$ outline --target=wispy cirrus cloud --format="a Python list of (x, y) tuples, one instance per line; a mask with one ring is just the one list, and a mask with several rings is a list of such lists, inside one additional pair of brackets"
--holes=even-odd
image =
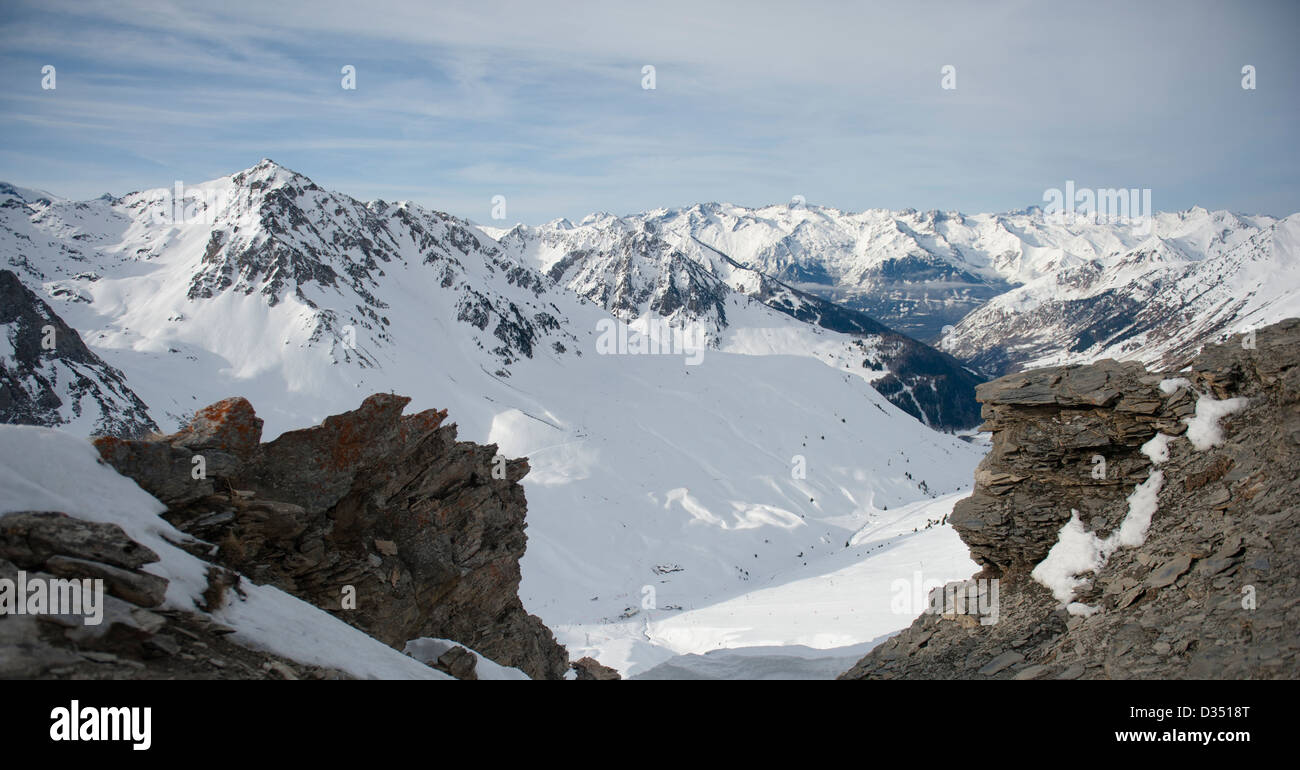
[[(1159, 209), (1206, 206), (1286, 215), (1300, 208), (1300, 164), (1293, 131), (1300, 114), (1300, 57), (1290, 39), (1300, 15), (1292, 3), (1258, 3), (1245, 10), (1209, 3), (1092, 4), (1068, 8), (1031, 2), (968, 3), (484, 3), (227, 2), (213, 7), (135, 0), (104, 5), (55, 1), (7, 4), (0, 19), (0, 105), (7, 129), (0, 178), (76, 197), (227, 174), (268, 155), (328, 185), (362, 197), (406, 198), (486, 221), (492, 195), (507, 195), (511, 217), (533, 222), (601, 210), (623, 212), (716, 199), (752, 204), (789, 200), (792, 195), (845, 209), (891, 207), (1002, 210), (1040, 202), (1043, 190), (1073, 178), (1087, 185), (1152, 187)], [(1260, 86), (1251, 92), (1239, 87), (1243, 64), (1257, 66)], [(940, 66), (957, 66), (957, 89), (940, 89)], [(40, 68), (57, 66), (57, 90), (40, 89)], [(340, 68), (357, 67), (357, 89), (342, 90)], [(657, 89), (641, 89), (643, 64), (656, 66)]]

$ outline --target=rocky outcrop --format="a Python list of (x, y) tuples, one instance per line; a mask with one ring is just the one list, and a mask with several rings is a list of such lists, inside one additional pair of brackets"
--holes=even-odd
[(84, 423), (87, 434), (138, 436), (157, 430), (143, 401), (127, 386), (123, 373), (108, 365), (85, 345), (78, 333), (64, 322), (40, 297), (23, 285), (14, 272), (0, 269), (0, 423), (57, 426), (75, 422)]
[(577, 680), (594, 680), (598, 681), (621, 680), (621, 676), (617, 670), (599, 663), (596, 659), (588, 656), (573, 662), (571, 666), (575, 673)]
[(1119, 524), (1127, 510), (1123, 503), (1134, 485), (1146, 479), (1152, 463), (1138, 450), (1159, 431), (1175, 435), (1186, 430), (1181, 420), (1194, 412), (1194, 395), (1183, 388), (1167, 400), (1158, 388), (1163, 376), (1149, 374), (1140, 363), (1106, 360), (1093, 365), (1045, 369), (1004, 377), (977, 387), (985, 429), (993, 434), (992, 449), (977, 469), (973, 494), (956, 505), (950, 521), (970, 547), (973, 559), (994, 574), (1026, 572), (1045, 556), (1074, 509), (1102, 537)]
[[(998, 580), (997, 611), (979, 614), (942, 597), (906, 630), (876, 648), (842, 678), (1293, 678), (1300, 674), (1300, 639), (1293, 633), (1300, 616), (1300, 486), (1291, 470), (1300, 466), (1300, 320), (1292, 319), (1206, 349), (1178, 373), (1150, 374), (1140, 364), (1105, 361), (1093, 365), (1052, 368), (1011, 375), (979, 387), (986, 429), (993, 432), (993, 449), (977, 470), (975, 492), (956, 506), (950, 521), (983, 569), (975, 582)], [(1035, 574), (1077, 512), (1078, 535), (1107, 545), (1099, 566), (1075, 574), (1079, 583), (1065, 605)], [(1158, 491), (1148, 531), (1136, 538), (1132, 519), (1138, 486)], [(1245, 399), (1222, 411), (1217, 437), (1207, 414), (1228, 399)]]
[[(230, 630), (202, 614), (161, 609), (169, 582), (140, 568), (158, 560), (156, 553), (130, 539), (118, 525), (87, 521), (55, 512), (17, 512), (0, 516), (0, 597), (0, 679), (238, 678), (247, 679), (338, 678), (339, 671), (308, 667), (230, 641)], [(14, 604), (41, 595), (27, 589), (39, 583), (46, 587), (43, 601), (50, 604), (29, 615)], [(94, 597), (95, 581), (102, 581), (103, 595)], [(53, 611), (56, 592), (62, 614)], [(80, 592), (69, 581), (80, 583)]]
[(461, 646), (454, 646), (438, 657), (435, 663), (434, 667), (445, 672), (459, 680), (477, 680), (477, 659), (473, 653)]
[(502, 664), (519, 668), (534, 678), (563, 678), (568, 654), (539, 619), (527, 613), (518, 597), (519, 561), (526, 547), (524, 490), (518, 482), (528, 471), (527, 461), (498, 458), (496, 447), (456, 441), (456, 426), (444, 424), (445, 410), (402, 415), (409, 398), (379, 393), (366, 399), (357, 410), (326, 418), (320, 425), (283, 434), (272, 442), (260, 443), (262, 422), (245, 399), (229, 399), (199, 411), (191, 424), (178, 433), (154, 440), (97, 439), (102, 458), (170, 507), (163, 516), (182, 530), (217, 548), (201, 555), (261, 583), (270, 583), (332, 613), (399, 650), (408, 640), (424, 637), (455, 639)]

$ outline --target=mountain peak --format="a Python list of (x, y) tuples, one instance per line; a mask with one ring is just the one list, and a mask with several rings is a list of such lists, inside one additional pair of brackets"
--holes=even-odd
[(312, 188), (316, 187), (315, 183), (303, 174), (280, 164), (269, 158), (262, 158), (257, 164), (249, 168), (231, 175), (232, 181), (238, 185), (255, 185), (265, 188), (276, 188), (291, 184), (304, 187)]

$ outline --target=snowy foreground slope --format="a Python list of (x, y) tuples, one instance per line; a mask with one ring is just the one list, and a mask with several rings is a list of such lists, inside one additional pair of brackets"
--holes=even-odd
[[(848, 541), (850, 546), (807, 565), (776, 573), (751, 592), (675, 616), (656, 618), (661, 613), (647, 612), (641, 627), (646, 642), (682, 653), (644, 671), (645, 678), (828, 678), (839, 674), (876, 644), (926, 609), (928, 590), (967, 577), (978, 569), (955, 532), (944, 521), (963, 492), (879, 512)], [(626, 667), (635, 675), (644, 670), (634, 661)], [(629, 643), (625, 648), (634, 653), (638, 646)]]
[[(819, 647), (867, 642), (906, 624), (909, 616), (871, 611), (895, 579), (912, 577), (916, 559), (883, 564), (843, 597), (841, 615), (877, 618), (845, 624), (803, 616), (746, 634), (733, 621), (692, 614), (739, 599), (753, 590), (812, 580), (906, 548), (846, 546), (861, 529), (886, 522), (904, 505), (966, 490), (981, 452), (966, 442), (924, 427), (873, 389), (853, 337), (804, 323), (733, 293), (723, 299), (732, 324), (702, 347), (608, 346), (612, 314), (550, 282), (470, 224), (408, 204), (360, 203), (266, 161), (247, 171), (189, 189), (193, 210), (177, 218), (166, 189), (77, 204), (10, 187), (0, 213), (0, 243), (12, 270), (59, 313), (104, 361), (121, 371), (163, 431), (175, 430), (194, 409), (235, 394), (249, 398), (265, 422), (266, 439), (352, 408), (373, 391), (410, 395), (413, 409), (446, 408), (464, 439), (496, 443), (507, 457), (527, 456), (528, 535), (521, 596), (577, 658), (586, 653), (632, 674), (672, 655), (735, 645), (802, 644)], [(969, 574), (964, 547), (953, 538), (933, 541), (932, 560), (952, 565), (940, 578)], [(666, 635), (646, 637), (638, 623), (665, 624)], [(918, 547), (943, 533), (934, 527), (917, 536)]]

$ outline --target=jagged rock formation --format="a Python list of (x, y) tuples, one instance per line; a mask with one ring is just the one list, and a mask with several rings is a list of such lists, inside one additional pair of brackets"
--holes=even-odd
[(1046, 555), (1073, 509), (1104, 537), (1127, 513), (1123, 502), (1134, 485), (1145, 480), (1152, 464), (1138, 449), (1158, 431), (1177, 435), (1185, 429), (1180, 420), (1194, 414), (1194, 397), (1184, 389), (1166, 400), (1157, 387), (1162, 377), (1148, 374), (1140, 363), (1107, 361), (1095, 365), (1038, 370), (993, 381), (976, 389), (983, 406), (984, 429), (993, 432), (993, 449), (975, 472), (976, 487), (971, 496), (956, 505), (950, 519), (970, 547), (975, 561), (998, 572), (1026, 572)]
[[(996, 612), (973, 612), (944, 597), (902, 633), (876, 648), (842, 678), (1293, 678), (1300, 674), (1300, 641), (1294, 630), (1300, 618), (1300, 569), (1294, 557), (1300, 547), (1300, 486), (1291, 470), (1300, 466), (1300, 320), (1292, 319), (1203, 351), (1184, 372), (1149, 375), (1141, 365), (1106, 361), (1090, 366), (1053, 368), (1004, 377), (979, 388), (988, 430), (993, 430), (993, 450), (977, 471), (975, 493), (955, 508), (951, 521), (983, 568), (977, 579), (999, 579)], [(1161, 474), (1156, 510), (1140, 545), (1120, 545), (1094, 571), (1082, 573), (1069, 610), (1030, 574), (1053, 549), (1073, 509), (1084, 528), (1104, 542), (1131, 513), (1129, 495), (1156, 472)], [(1204, 418), (1217, 399), (1245, 398), (1244, 406), (1222, 417), (1218, 445)], [(1168, 458), (1154, 466), (1163, 441)], [(1172, 437), (1146, 445), (1160, 433)]]
[(381, 393), (367, 398), (357, 410), (327, 418), (319, 426), (288, 432), (271, 442), (260, 444), (261, 424), (247, 400), (229, 399), (200, 410), (191, 424), (176, 434), (154, 440), (97, 439), (96, 444), (105, 460), (170, 507), (164, 517), (182, 530), (218, 547), (209, 558), (260, 583), (269, 583), (329, 611), (395, 648), (421, 636), (455, 639), (505, 665), (517, 667), (535, 678), (562, 678), (567, 667), (567, 654), (540, 620), (525, 611), (518, 597), (519, 561), (525, 549), (523, 488), (517, 483), (528, 471), (527, 461), (497, 458), (496, 447), (456, 441), (456, 426), (443, 424), (447, 412), (431, 410), (403, 417), (408, 398)]
[(14, 272), (0, 269), (0, 423), (52, 426), (63, 426), (75, 422), (84, 423), (88, 433), (138, 436), (157, 430), (145, 404), (127, 385), (123, 374), (106, 363), (86, 346), (76, 331), (67, 325), (43, 300), (24, 286)]

